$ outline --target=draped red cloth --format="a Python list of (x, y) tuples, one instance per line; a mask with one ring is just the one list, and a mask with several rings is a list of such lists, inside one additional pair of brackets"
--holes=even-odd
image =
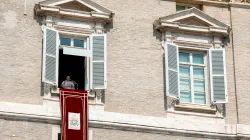
[(60, 102), (61, 106), (62, 126), (62, 139), (60, 140), (88, 140), (88, 95), (87, 91), (79, 90), (64, 89), (60, 89)]

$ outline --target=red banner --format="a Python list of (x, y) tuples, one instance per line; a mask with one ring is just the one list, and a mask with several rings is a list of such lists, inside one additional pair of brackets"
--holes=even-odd
[(61, 106), (62, 124), (62, 139), (60, 140), (88, 140), (88, 95), (87, 91), (79, 90), (64, 89), (60, 89), (60, 102)]

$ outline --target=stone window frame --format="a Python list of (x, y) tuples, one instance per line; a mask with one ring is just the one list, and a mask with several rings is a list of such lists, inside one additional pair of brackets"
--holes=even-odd
[[(166, 104), (166, 112), (175, 113), (179, 113), (185, 111), (187, 115), (188, 114), (191, 113), (214, 114), (219, 117), (223, 117), (223, 106), (218, 107), (217, 108), (215, 104), (211, 103), (211, 95), (210, 86), (206, 89), (207, 95), (207, 99), (208, 99), (206, 104), (183, 103), (182, 103), (178, 100), (180, 99), (171, 98), (167, 97)], [(166, 31), (162, 36), (165, 43), (162, 44), (165, 44), (166, 42), (171, 43), (177, 45), (179, 49), (194, 52), (206, 52), (207, 56), (210, 48), (221, 48), (223, 44), (222, 40), (218, 37), (211, 37), (209, 38), (213, 41), (210, 43), (195, 42), (184, 40), (178, 40), (174, 33), (178, 33), (179, 32)], [(210, 83), (210, 64), (208, 64), (206, 83)], [(208, 55), (207, 58), (208, 63), (210, 62)], [(192, 35), (193, 34), (189, 33), (188, 34), (192, 36)]]

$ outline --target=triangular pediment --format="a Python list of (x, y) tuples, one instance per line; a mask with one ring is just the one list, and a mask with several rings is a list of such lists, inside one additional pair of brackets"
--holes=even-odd
[(93, 12), (104, 13), (108, 13), (108, 14), (112, 13), (111, 11), (96, 3), (90, 0), (46, 0), (39, 3), (39, 4), (51, 7), (57, 7), (69, 10), (72, 10), (84, 12)]
[(80, 11), (88, 12), (95, 11), (95, 10), (82, 4), (81, 4), (77, 1), (73, 1), (69, 2), (61, 4), (55, 5), (61, 8), (73, 10)]
[(72, 19), (72, 18), (84, 20), (98, 20), (103, 22), (108, 23), (112, 22), (112, 17), (113, 19), (114, 14), (113, 12), (94, 2), (90, 0), (45, 0), (35, 5), (35, 11), (36, 15), (41, 16), (49, 16), (53, 15), (54, 16), (58, 16)]
[(206, 14), (198, 9), (194, 7), (194, 8), (189, 9), (181, 11), (171, 15), (160, 18), (161, 21), (166, 22), (171, 22), (183, 24), (188, 25), (200, 26), (211, 27), (211, 26), (216, 27), (229, 27), (229, 26), (218, 20)]
[(204, 27), (214, 26), (210, 24), (202, 20), (201, 20), (195, 16), (190, 16), (192, 17), (184, 18), (176, 21), (174, 21), (179, 23), (182, 24), (190, 25), (201, 26), (206, 26)]
[(184, 10), (176, 13), (174, 14), (159, 18), (158, 20), (155, 20), (154, 24), (156, 28), (156, 29), (163, 30), (172, 30), (176, 31), (181, 30), (179, 31), (197, 32), (210, 34), (214, 34), (214, 33), (225, 36), (228, 35), (229, 30), (229, 26), (226, 24), (210, 16), (196, 8), (192, 8), (190, 9)]

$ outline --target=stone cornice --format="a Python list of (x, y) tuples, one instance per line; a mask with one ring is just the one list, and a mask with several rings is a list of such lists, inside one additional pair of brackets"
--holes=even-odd
[(224, 27), (212, 27), (214, 26), (207, 27), (191, 25), (181, 24), (177, 22), (174, 22), (158, 21), (158, 24), (156, 21), (154, 24), (156, 27), (156, 29), (163, 30), (171, 29), (176, 30), (192, 32), (204, 33), (209, 34), (217, 34), (221, 36), (227, 36), (228, 34), (228, 29)]
[(52, 0), (46, 0), (38, 3), (42, 5), (54, 6), (60, 4), (71, 2), (76, 1), (80, 3), (78, 4), (82, 4), (88, 6), (89, 6), (94, 9), (100, 11), (104, 12), (102, 13), (107, 13), (111, 14), (113, 12), (104, 7), (90, 0), (56, 0), (58, 1)]
[(165, 1), (175, 1), (179, 3), (186, 3), (194, 4), (207, 5), (214, 6), (227, 7), (231, 7), (246, 8), (250, 8), (250, 0), (190, 0), (187, 2), (187, 0), (162, 0)]
[(51, 15), (68, 16), (70, 18), (81, 18), (93, 20), (102, 20), (106, 22), (111, 22), (111, 21), (113, 17), (113, 13), (104, 13), (92, 11), (91, 12), (87, 12), (74, 10), (66, 9), (55, 6), (50, 6), (38, 4), (35, 7), (35, 11), (36, 15), (42, 16), (47, 15)]
[[(250, 126), (248, 125), (236, 124), (238, 125), (230, 124), (226, 124), (224, 118), (218, 118), (198, 117), (192, 116), (191, 120), (189, 115), (185, 115), (179, 116), (179, 118), (177, 114), (168, 114), (167, 117), (158, 117), (126, 114), (111, 112), (97, 111), (90, 109), (89, 114), (89, 123), (90, 127), (105, 128), (117, 129), (122, 130), (128, 130), (152, 133), (167, 134), (173, 134), (171, 133), (186, 135), (191, 135), (199, 137), (230, 138), (237, 138), (239, 137), (250, 138)], [(24, 104), (4, 102), (0, 102), (0, 118), (7, 119), (11, 119), (29, 121), (34, 121), (55, 124), (60, 124), (61, 120), (60, 113), (60, 107), (58, 106), (33, 105), (29, 104)]]
[[(162, 31), (169, 30), (181, 31), (205, 34), (210, 34), (216, 36), (221, 36), (225, 37), (228, 36), (229, 30), (229, 26), (218, 20), (214, 18), (195, 8), (192, 8), (190, 9), (178, 12), (174, 14), (159, 18), (159, 19), (154, 22), (154, 26), (158, 29)], [(205, 25), (203, 26), (201, 25), (194, 25), (186, 23), (180, 23), (179, 21), (183, 19), (186, 19), (191, 18), (194, 17), (198, 20), (202, 22), (204, 22), (209, 25)], [(189, 20), (194, 20), (192, 19), (191, 19)]]

